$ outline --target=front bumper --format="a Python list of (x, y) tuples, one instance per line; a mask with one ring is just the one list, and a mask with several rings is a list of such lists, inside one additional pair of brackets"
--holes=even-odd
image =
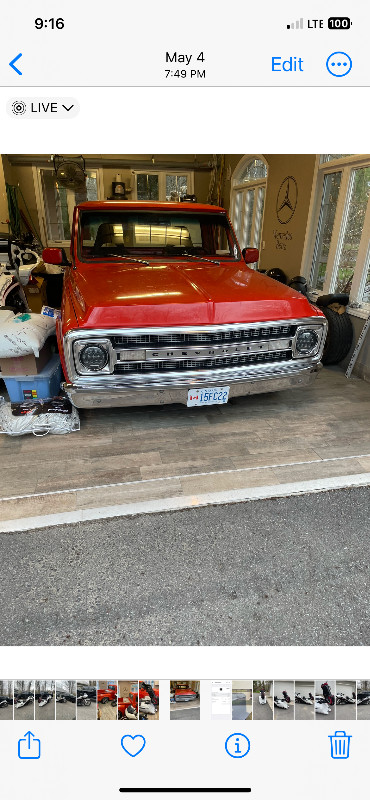
[(158, 385), (158, 381), (134, 386), (116, 376), (114, 381), (102, 378), (86, 381), (85, 385), (79, 381), (79, 385), (65, 383), (63, 387), (73, 405), (79, 408), (103, 408), (175, 404), (175, 403), (187, 405), (188, 391), (195, 388), (230, 385), (229, 398), (284, 390), (309, 385), (316, 377), (318, 372), (322, 367), (321, 363), (307, 364), (289, 362), (285, 364), (275, 364), (268, 367), (249, 370), (247, 374), (237, 376), (233, 370), (232, 375), (226, 370), (205, 378), (200, 376), (190, 378), (179, 385), (165, 385), (165, 375), (163, 375), (163, 385)]

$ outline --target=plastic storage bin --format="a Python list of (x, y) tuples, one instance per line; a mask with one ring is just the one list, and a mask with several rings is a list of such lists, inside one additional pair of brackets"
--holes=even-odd
[(43, 399), (53, 397), (59, 395), (62, 373), (60, 360), (58, 355), (54, 355), (48, 363), (40, 373), (35, 375), (19, 376), (9, 377), (4, 375), (4, 379), (9, 396), (11, 402), (22, 402), (29, 399)]

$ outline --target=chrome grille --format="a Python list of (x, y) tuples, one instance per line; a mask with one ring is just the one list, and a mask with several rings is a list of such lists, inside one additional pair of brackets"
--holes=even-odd
[(189, 333), (175, 332), (167, 332), (163, 334), (152, 333), (123, 335), (115, 334), (109, 336), (114, 349), (123, 347), (132, 348), (138, 346), (149, 345), (154, 348), (175, 345), (190, 345), (195, 346), (199, 344), (219, 344), (246, 341), (251, 340), (256, 341), (286, 337), (294, 337), (297, 326), (295, 325), (283, 324), (285, 325), (260, 327), (249, 327), (238, 329), (231, 328), (223, 330), (202, 332), (201, 330)]
[(115, 374), (129, 373), (134, 374), (148, 372), (159, 373), (157, 372), (196, 370), (229, 368), (260, 363), (284, 362), (292, 359), (292, 350), (286, 350), (284, 351), (266, 351), (222, 358), (210, 358), (199, 360), (191, 360), (187, 359), (177, 361), (165, 360), (154, 362), (138, 362), (116, 363), (114, 371)]

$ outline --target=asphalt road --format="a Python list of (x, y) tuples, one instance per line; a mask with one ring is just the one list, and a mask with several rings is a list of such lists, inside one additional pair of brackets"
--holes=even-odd
[(370, 640), (370, 566), (368, 551), (369, 488), (359, 488), (298, 496), (83, 523), (28, 532), (0, 535), (1, 558), (6, 567), (2, 572), (0, 605), (2, 610), (0, 645), (368, 645)]
[(77, 705), (76, 708), (77, 716), (77, 720), (96, 720), (97, 716), (97, 708), (95, 700), (91, 700), (90, 706)]
[(194, 702), (190, 701), (189, 703), (174, 703), (170, 705), (170, 720), (200, 720), (200, 708), (199, 701)]
[(295, 703), (295, 720), (314, 720), (315, 716), (314, 705)]
[(271, 707), (267, 701), (265, 704), (259, 702), (259, 693), (253, 693), (253, 720), (273, 720), (273, 711)]
[(45, 705), (40, 707), (37, 701), (35, 703), (35, 720), (54, 720), (56, 712), (55, 705), (55, 699), (53, 698)]
[(34, 702), (29, 702), (29, 703), (17, 709), (14, 705), (14, 720), (25, 721), (34, 720)]
[(13, 720), (13, 704), (9, 704), (5, 707), (1, 707), (0, 710), (0, 722), (3, 720)]
[(352, 720), (356, 720), (356, 704), (347, 704), (345, 705), (336, 705), (336, 720), (345, 720), (343, 721)]
[(76, 703), (72, 703), (68, 700), (66, 703), (56, 702), (56, 720), (76, 720)]
[(368, 704), (364, 705), (360, 704), (357, 708), (357, 720), (370, 720), (370, 705)]
[(289, 704), (288, 709), (282, 709), (275, 706), (274, 707), (274, 720), (294, 720), (294, 704), (293, 703)]

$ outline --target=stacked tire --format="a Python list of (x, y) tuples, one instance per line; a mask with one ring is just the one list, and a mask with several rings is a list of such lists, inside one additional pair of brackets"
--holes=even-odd
[[(320, 297), (316, 302), (320, 309), (324, 314), (328, 323), (328, 331), (323, 353), (322, 362), (325, 365), (336, 364), (342, 361), (346, 357), (350, 350), (353, 338), (353, 327), (350, 317), (343, 308), (348, 304), (349, 296), (344, 294), (339, 294), (335, 295), (328, 295)], [(342, 307), (342, 314), (334, 309), (333, 306)]]

